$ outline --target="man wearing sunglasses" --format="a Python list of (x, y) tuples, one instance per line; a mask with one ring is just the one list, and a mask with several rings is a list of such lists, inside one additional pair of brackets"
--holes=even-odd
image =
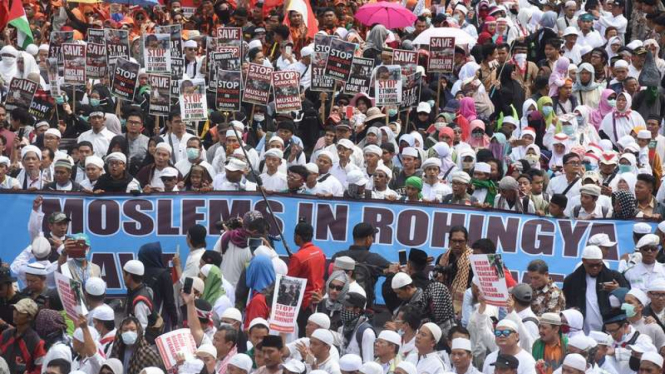
[(495, 343), (498, 349), (487, 356), (484, 363), (483, 373), (489, 374), (503, 372), (499, 370), (499, 357), (512, 356), (519, 362), (516, 373), (519, 374), (536, 374), (535, 368), (536, 362), (530, 353), (520, 347), (519, 341), (520, 337), (518, 332), (518, 327), (516, 323), (507, 319), (498, 322), (494, 331)]
[(657, 279), (665, 279), (665, 266), (655, 260), (659, 249), (660, 239), (656, 234), (647, 234), (640, 239), (636, 245), (636, 249), (641, 255), (641, 261), (630, 267), (624, 274), (625, 279), (630, 283), (632, 288), (638, 288), (645, 292), (647, 292), (651, 283)]
[(582, 253), (582, 265), (564, 279), (563, 291), (566, 301), (566, 308), (577, 308), (585, 317), (584, 330), (587, 334), (591, 331), (600, 331), (603, 325), (602, 316), (608, 314), (611, 310), (609, 299), (609, 293), (619, 287), (631, 288), (629, 284), (621, 273), (610, 269), (604, 265), (602, 250), (596, 246), (587, 246)]

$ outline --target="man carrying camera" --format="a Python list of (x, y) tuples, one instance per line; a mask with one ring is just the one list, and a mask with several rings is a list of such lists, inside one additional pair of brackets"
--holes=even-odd
[(450, 291), (452, 297), (455, 314), (457, 315), (461, 314), (463, 300), (466, 289), (470, 287), (473, 275), (470, 263), (470, 257), (472, 250), (467, 246), (468, 240), (468, 230), (463, 226), (453, 226), (449, 232), (449, 250), (438, 258), (434, 270), (436, 280), (445, 284)]
[(72, 238), (67, 238), (64, 243), (64, 247), (58, 259), (58, 266), (63, 274), (69, 273), (73, 279), (79, 282), (84, 286), (86, 281), (91, 277), (101, 277), (101, 268), (90, 261), (90, 241), (87, 235), (82, 233), (73, 234)]

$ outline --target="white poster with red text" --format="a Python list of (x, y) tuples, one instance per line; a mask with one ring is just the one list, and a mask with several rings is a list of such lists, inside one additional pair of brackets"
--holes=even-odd
[(186, 358), (192, 358), (196, 351), (196, 344), (193, 336), (189, 328), (183, 328), (166, 333), (159, 336), (155, 339), (155, 343), (167, 371), (176, 366), (178, 353), (184, 353)]
[(307, 279), (278, 275), (276, 279), (275, 290), (275, 296), (272, 306), (270, 315), (269, 326), (272, 331), (287, 333), (294, 333), (298, 314), (300, 310), (307, 282)]
[(484, 254), (480, 255), (471, 255), (470, 259), (473, 273), (480, 283), (480, 290), (488, 305), (498, 306), (506, 306), (509, 295), (505, 275), (505, 270), (500, 254)]

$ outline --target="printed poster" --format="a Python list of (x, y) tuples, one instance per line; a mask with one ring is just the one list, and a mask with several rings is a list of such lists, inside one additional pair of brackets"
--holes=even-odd
[(206, 88), (205, 79), (185, 79), (187, 80), (179, 80), (180, 104), (181, 113), (183, 122), (202, 121), (207, 119), (207, 109)]
[(354, 57), (349, 78), (344, 87), (344, 93), (350, 95), (361, 93), (369, 94), (370, 92), (372, 72), (374, 68), (374, 60), (369, 58)]
[(100, 79), (108, 76), (107, 64), (106, 55), (106, 48), (104, 44), (92, 43), (88, 43), (86, 46), (86, 74), (88, 78), (95, 79)]
[(115, 70), (111, 68), (116, 64), (116, 60), (121, 57), (127, 60), (130, 58), (129, 47), (128, 31), (120, 29), (104, 29), (105, 44), (107, 49), (107, 60), (111, 73)]
[(30, 115), (34, 116), (37, 121), (46, 120), (50, 118), (51, 111), (54, 107), (54, 101), (50, 95), (48, 91), (39, 90), (34, 96), (31, 104), (29, 110)]
[(197, 348), (194, 338), (189, 328), (184, 328), (162, 334), (155, 339), (155, 343), (167, 371), (168, 371), (175, 367), (177, 363), (177, 357), (178, 353), (184, 353), (186, 358), (190, 359), (193, 358)]
[(269, 322), (269, 326), (272, 331), (287, 333), (291, 333), (295, 331), (296, 320), (301, 306), (307, 282), (307, 279), (285, 276), (278, 274), (276, 279), (275, 288), (277, 291), (272, 305)]
[(54, 98), (61, 96), (60, 87), (60, 82), (58, 78), (58, 62), (57, 58), (47, 58), (46, 62), (47, 68), (47, 75), (49, 82), (51, 94)]
[(73, 321), (78, 321), (79, 315), (86, 315), (88, 312), (84, 302), (82, 284), (79, 282), (57, 271), (54, 273), (57, 291), (62, 303), (64, 309), (68, 317)]
[(149, 112), (150, 115), (163, 116), (168, 116), (170, 109), (171, 77), (168, 75), (163, 75), (148, 73), (148, 80), (151, 87), (150, 95)]
[(62, 77), (64, 73), (64, 68), (62, 50), (62, 45), (66, 43), (70, 43), (74, 42), (73, 35), (73, 31), (52, 31), (50, 35), (49, 48), (49, 58), (56, 58), (58, 63), (58, 75)]
[(480, 289), (488, 305), (500, 306), (507, 306), (507, 300), (509, 295), (505, 277), (505, 269), (502, 261), (501, 254), (484, 254), (480, 255), (471, 255), (470, 257), (473, 273), (480, 282)]
[(242, 79), (241, 72), (237, 71), (219, 71), (217, 75), (219, 79), (216, 91), (216, 109), (220, 111), (238, 111), (241, 107), (241, 85)]
[(313, 91), (333, 92), (335, 81), (331, 78), (324, 75), (325, 70), (329, 56), (330, 46), (332, 41), (332, 37), (328, 35), (316, 34), (314, 40), (314, 51), (311, 62), (311, 85), (310, 90)]
[(160, 34), (170, 34), (170, 50), (172, 58), (184, 58), (183, 52), (182, 31), (182, 25), (178, 24), (173, 25), (157, 26), (155, 28), (155, 33)]
[(38, 87), (38, 84), (30, 80), (18, 78), (15, 77), (11, 80), (5, 102), (6, 109), (9, 111), (19, 107), (26, 109), (29, 109)]
[(348, 42), (338, 39), (332, 39), (329, 52), (329, 57), (324, 71), (324, 75), (335, 80), (346, 82), (349, 78), (353, 62), (355, 51), (357, 47), (357, 44)]
[(410, 75), (416, 73), (417, 61), (417, 52), (415, 51), (395, 49), (393, 52), (393, 56), (392, 65), (398, 65), (402, 67), (402, 75)]
[(86, 47), (84, 44), (68, 43), (62, 44), (62, 53), (64, 61), (64, 81), (66, 84), (79, 85), (86, 85)]
[(376, 68), (373, 75), (374, 77), (375, 93), (376, 106), (394, 105), (399, 104), (402, 98), (402, 88), (401, 67), (398, 65), (383, 65)]
[(146, 71), (156, 73), (170, 73), (171, 68), (170, 63), (171, 59), (170, 46), (171, 48), (170, 34), (149, 34), (145, 36), (143, 44), (143, 54)]
[(121, 57), (117, 59), (115, 67), (111, 89), (112, 94), (117, 97), (124, 100), (131, 101), (134, 99), (134, 94), (137, 82), (138, 74), (140, 67), (140, 65)]
[(185, 70), (185, 66), (184, 57), (182, 58), (171, 58), (171, 75), (174, 80), (178, 80), (182, 79)]
[(300, 111), (302, 108), (302, 104), (300, 96), (300, 74), (295, 71), (278, 71), (272, 73), (275, 108), (276, 112), (281, 113), (295, 111)]
[(209, 62), (210, 66), (209, 73), (209, 85), (211, 89), (216, 89), (218, 84), (221, 80), (218, 76), (219, 71), (241, 71), (241, 61), (240, 48), (235, 46), (221, 47), (219, 52), (213, 52), (209, 54)]
[(418, 72), (407, 76), (403, 76), (402, 101), (400, 105), (400, 110), (406, 110), (411, 107), (417, 107), (420, 101), (421, 86), (422, 80), (422, 73)]
[(104, 44), (104, 29), (100, 29), (88, 28), (87, 31), (87, 43)]
[(269, 99), (271, 88), (271, 83), (272, 74), (274, 69), (272, 67), (268, 67), (250, 62), (247, 74), (243, 98), (243, 102), (261, 105), (267, 105)]
[(430, 52), (428, 66), (428, 72), (435, 72), (449, 74), (453, 72), (454, 64), (454, 59), (455, 41), (453, 37), (432, 37), (430, 40)]

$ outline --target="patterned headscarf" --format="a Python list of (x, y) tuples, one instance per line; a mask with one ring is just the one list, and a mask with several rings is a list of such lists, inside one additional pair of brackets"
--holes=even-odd
[[(137, 318), (133, 317), (126, 317), (119, 326), (122, 326), (130, 322), (134, 322), (137, 328), (137, 334), (138, 336), (133, 348), (128, 367), (125, 371), (126, 374), (139, 374), (145, 367), (156, 367), (163, 368), (164, 365), (160, 355), (155, 348), (151, 346), (149, 342), (145, 339), (142, 326)], [(122, 338), (122, 328), (118, 328), (116, 334), (112, 350), (111, 357), (123, 360), (125, 352), (127, 347)]]
[(620, 210), (614, 210), (614, 218), (623, 219), (634, 219), (637, 213), (636, 202), (635, 197), (630, 193), (626, 191), (621, 190), (613, 192), (612, 196), (613, 200), (613, 205), (616, 206), (617, 204), (620, 206)]
[(328, 290), (333, 280), (338, 280), (344, 282), (343, 290), (338, 294), (337, 300), (331, 300), (329, 297), (325, 299), (325, 305), (328, 310), (332, 312), (340, 311), (343, 309), (343, 305), (342, 301), (344, 300), (345, 296), (349, 290), (349, 284), (350, 284), (348, 275), (344, 271), (340, 270), (335, 270), (330, 276), (326, 284), (326, 290)]

